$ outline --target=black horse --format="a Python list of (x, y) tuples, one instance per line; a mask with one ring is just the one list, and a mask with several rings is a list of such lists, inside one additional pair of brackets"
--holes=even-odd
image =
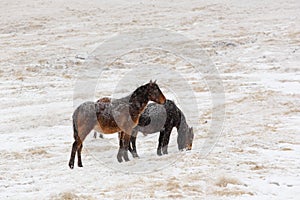
[(173, 127), (177, 128), (178, 135), (177, 139), (178, 149), (181, 150), (186, 149), (191, 151), (194, 135), (192, 126), (191, 129), (187, 123), (184, 115), (182, 111), (176, 106), (174, 102), (170, 100), (166, 100), (166, 103), (162, 105), (156, 103), (152, 103), (148, 104), (146, 108), (142, 114), (139, 119), (138, 125), (134, 128), (131, 134), (129, 149), (133, 156), (134, 157), (138, 157), (136, 146), (136, 137), (138, 132), (141, 132), (145, 134), (149, 134), (153, 133), (160, 132), (158, 148), (157, 149), (157, 155), (168, 154), (168, 147), (170, 135)]

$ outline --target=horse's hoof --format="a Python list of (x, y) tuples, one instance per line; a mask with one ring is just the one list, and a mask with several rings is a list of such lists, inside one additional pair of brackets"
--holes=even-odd
[(134, 154), (133, 157), (134, 158), (139, 158), (139, 155), (138, 154)]
[(139, 157), (136, 151), (132, 151), (131, 153), (133, 158), (135, 158)]
[(127, 155), (123, 157), (125, 161), (126, 162), (130, 161), (128, 157), (128, 155)]
[(74, 167), (74, 164), (69, 163), (70, 170), (71, 169), (75, 168)]
[(78, 163), (78, 167), (83, 167), (82, 163)]
[(127, 154), (124, 156), (123, 157), (125, 161), (126, 162), (130, 161), (128, 155)]
[(121, 157), (117, 157), (117, 159), (119, 163), (123, 162), (122, 158)]
[(157, 154), (158, 156), (162, 156), (161, 150), (160, 152), (158, 149)]

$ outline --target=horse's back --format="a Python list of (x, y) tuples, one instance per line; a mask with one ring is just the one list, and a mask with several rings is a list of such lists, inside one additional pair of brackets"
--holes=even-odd
[(107, 134), (111, 134), (117, 132), (121, 130), (126, 129), (126, 125), (123, 125), (128, 121), (127, 119), (128, 117), (126, 111), (129, 110), (128, 107), (129, 103), (124, 99), (126, 98), (117, 99), (105, 97), (100, 99), (96, 102), (96, 111), (98, 123), (97, 124), (94, 128), (96, 131), (101, 132)]
[(169, 100), (167, 100), (165, 104), (161, 105), (156, 103), (151, 103), (149, 104), (141, 115), (140, 118), (138, 125), (136, 128), (137, 129), (141, 132), (148, 134), (154, 133), (160, 131), (166, 126), (172, 127), (177, 126), (181, 119), (181, 111), (173, 101)]
[(96, 115), (95, 103), (91, 101), (88, 101), (83, 103), (77, 107), (73, 114), (73, 118), (74, 120), (78, 120), (78, 118), (80, 118), (87, 117), (85, 118), (95, 117)]
[(158, 132), (163, 128), (167, 118), (167, 114), (165, 109), (163, 105), (158, 104), (154, 103), (152, 103), (148, 105), (140, 117), (138, 125), (136, 129), (137, 129), (141, 132), (148, 134), (154, 133)]

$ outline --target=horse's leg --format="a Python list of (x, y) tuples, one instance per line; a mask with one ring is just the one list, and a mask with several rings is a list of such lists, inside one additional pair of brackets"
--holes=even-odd
[(122, 159), (123, 157), (125, 161), (129, 161), (128, 154), (129, 145), (130, 141), (130, 136), (132, 135), (128, 134), (127, 135), (124, 131), (120, 131), (122, 132), (119, 132), (119, 150), (117, 156), (117, 158), (118, 162), (122, 162), (124, 160)]
[(82, 143), (81, 143), (77, 151), (78, 161), (78, 167), (83, 167), (81, 157), (81, 152), (83, 147)]
[(73, 143), (71, 153), (69, 164), (69, 166), (72, 170), (74, 167), (74, 163), (76, 152), (78, 148), (79, 139), (78, 135), (78, 131), (77, 129), (75, 120), (73, 120), (73, 132), (75, 141)]
[(164, 135), (165, 134), (164, 130), (161, 130), (160, 133), (159, 138), (157, 151), (157, 155), (161, 156), (162, 154), (161, 150), (162, 148), (163, 141)]
[(80, 133), (78, 137), (77, 138), (77, 149), (78, 163), (78, 167), (83, 167), (82, 162), (81, 156), (81, 152), (83, 147), (83, 142), (88, 134), (90, 133), (93, 128), (93, 125), (91, 124), (86, 124), (79, 128), (80, 131), (78, 132)]
[(166, 127), (164, 133), (164, 135), (162, 143), (162, 150), (163, 154), (168, 154), (168, 147), (171, 131), (172, 133), (172, 128), (174, 127)]
[(124, 133), (124, 144), (123, 142), (124, 146), (123, 157), (126, 162), (129, 161), (128, 153), (128, 149), (130, 144), (131, 134), (125, 133)]
[(118, 133), (119, 143), (119, 150), (117, 156), (117, 158), (118, 162), (122, 162), (123, 161), (122, 159), (124, 144), (124, 132), (122, 131)]
[(74, 167), (74, 161), (77, 149), (78, 149), (78, 142), (75, 138), (75, 140), (72, 146), (71, 155), (69, 163), (69, 166), (72, 170)]
[(136, 146), (136, 137), (132, 136), (131, 135), (130, 141), (131, 139), (132, 148), (132, 152), (131, 150), (132, 155), (134, 158), (138, 158), (139, 157), (137, 153)]
[[(138, 131), (137, 130), (133, 130), (132, 133), (131, 138), (130, 136), (130, 141), (129, 148), (128, 148), (134, 158), (139, 157), (137, 153), (136, 146), (136, 139)], [(132, 149), (131, 147), (132, 144)]]
[[(133, 154), (133, 148), (132, 147), (133, 145), (132, 145), (132, 140), (133, 140), (132, 138), (130, 139), (130, 143), (128, 147), (128, 149), (131, 154)], [(132, 136), (131, 136), (132, 137)]]
[(76, 153), (77, 151), (78, 161), (78, 166), (81, 167), (82, 167), (81, 154), (82, 147), (82, 143), (80, 139), (81, 138), (76, 137), (76, 138), (72, 146), (71, 157), (69, 162), (69, 166), (72, 170), (74, 167), (74, 162)]
[(78, 107), (74, 112), (73, 115), (73, 125), (74, 137), (75, 141), (73, 144), (71, 153), (71, 157), (69, 162), (69, 166), (72, 170), (74, 167), (74, 161), (77, 150), (78, 156), (78, 166), (82, 167), (81, 152), (82, 148), (82, 144), (87, 135), (89, 134), (96, 124), (97, 122), (97, 118), (95, 108), (95, 106), (93, 102), (86, 102)]

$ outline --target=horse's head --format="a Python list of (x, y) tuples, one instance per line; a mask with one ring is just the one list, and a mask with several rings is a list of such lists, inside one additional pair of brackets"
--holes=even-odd
[(148, 90), (148, 96), (149, 100), (153, 101), (159, 104), (164, 104), (166, 102), (166, 98), (165, 97), (161, 91), (159, 87), (156, 83), (156, 81), (152, 82), (152, 80), (147, 84)]
[(193, 139), (194, 139), (193, 127), (189, 128), (188, 126), (187, 128), (178, 133), (178, 137), (177, 141), (178, 145), (178, 149), (181, 150), (185, 149), (187, 150), (191, 150), (192, 148)]
[(186, 143), (185, 147), (186, 145), (186, 150), (191, 150), (192, 148), (193, 139), (194, 139), (193, 127), (189, 128), (188, 129), (188, 133), (186, 135)]

